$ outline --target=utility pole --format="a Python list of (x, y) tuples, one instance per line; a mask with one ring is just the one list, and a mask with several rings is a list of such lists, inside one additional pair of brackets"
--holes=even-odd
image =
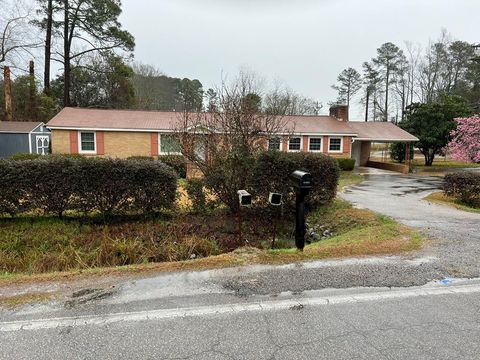
[(9, 66), (5, 66), (4, 69), (4, 82), (5, 104), (5, 120), (8, 121), (13, 121), (13, 116), (12, 95), (11, 73)]

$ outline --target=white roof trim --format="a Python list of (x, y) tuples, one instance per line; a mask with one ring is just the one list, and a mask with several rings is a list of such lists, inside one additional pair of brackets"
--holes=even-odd
[(123, 132), (158, 132), (171, 133), (175, 132), (174, 130), (162, 129), (139, 129), (117, 128), (94, 128), (72, 127), (67, 127), (51, 126), (47, 126), (48, 129), (53, 130), (64, 130), (87, 131), (100, 131)]
[(417, 137), (416, 140), (410, 139), (383, 139), (365, 138), (355, 138), (356, 141), (362, 141), (381, 142), (416, 142), (420, 140)]

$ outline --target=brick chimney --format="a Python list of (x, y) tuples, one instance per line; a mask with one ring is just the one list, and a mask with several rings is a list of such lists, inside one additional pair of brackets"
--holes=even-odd
[(330, 116), (335, 118), (340, 121), (348, 122), (349, 120), (349, 107), (346, 105), (337, 104), (339, 105), (332, 105), (330, 108)]

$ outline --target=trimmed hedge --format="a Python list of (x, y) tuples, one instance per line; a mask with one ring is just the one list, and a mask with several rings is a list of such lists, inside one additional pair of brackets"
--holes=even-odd
[(340, 169), (337, 161), (333, 158), (322, 154), (300, 153), (266, 152), (262, 152), (256, 160), (256, 164), (249, 182), (249, 190), (257, 199), (261, 204), (262, 198), (265, 205), (269, 192), (278, 192), (284, 194), (284, 203), (290, 206), (294, 205), (295, 197), (295, 190), (292, 185), (291, 178), (291, 174), (296, 170), (301, 170), (306, 171), (312, 174), (314, 184), (309, 196), (309, 204), (313, 207), (332, 202), (336, 195)]
[(38, 159), (42, 157), (42, 155), (38, 154), (22, 153), (18, 153), (11, 156), (11, 159), (16, 161), (33, 160)]
[(341, 170), (346, 171), (353, 171), (355, 166), (356, 161), (355, 159), (347, 158), (337, 158), (337, 161)]
[(456, 172), (458, 173), (446, 174), (444, 181), (444, 191), (445, 195), (456, 198), (462, 202), (473, 207), (480, 207), (480, 174), (471, 172)]
[(84, 156), (79, 154), (52, 154), (42, 155), (38, 154), (22, 153), (18, 153), (16, 154), (11, 156), (11, 160), (19, 161), (32, 160), (42, 159), (59, 158), (63, 158), (80, 159), (84, 158)]
[(151, 162), (136, 160), (95, 159), (60, 157), (42, 157), (41, 159), (20, 161), (4, 160), (0, 162), (0, 213), (14, 215), (20, 212), (41, 210), (44, 214), (53, 214), (61, 216), (68, 210), (86, 213), (94, 211), (103, 215), (122, 214), (132, 211), (140, 213), (150, 213), (173, 207), (175, 201), (177, 176), (173, 170), (160, 162)]
[(181, 155), (162, 155), (164, 156), (159, 156), (159, 161), (160, 161), (174, 169), (176, 171), (180, 178), (186, 178), (186, 173), (187, 171), (186, 166), (186, 162), (185, 158)]

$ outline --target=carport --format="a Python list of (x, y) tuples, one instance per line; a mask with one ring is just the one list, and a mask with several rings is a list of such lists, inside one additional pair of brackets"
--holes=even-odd
[[(404, 173), (408, 173), (410, 169), (410, 161), (411, 157), (410, 150), (410, 143), (420, 140), (409, 133), (389, 122), (350, 122), (349, 125), (357, 132), (357, 137), (353, 138), (352, 151), (352, 156), (356, 161), (357, 166), (364, 166), (400, 172)], [(372, 143), (405, 143), (406, 159), (404, 164), (395, 164), (387, 162), (376, 161), (372, 161), (370, 157), (372, 145)]]

